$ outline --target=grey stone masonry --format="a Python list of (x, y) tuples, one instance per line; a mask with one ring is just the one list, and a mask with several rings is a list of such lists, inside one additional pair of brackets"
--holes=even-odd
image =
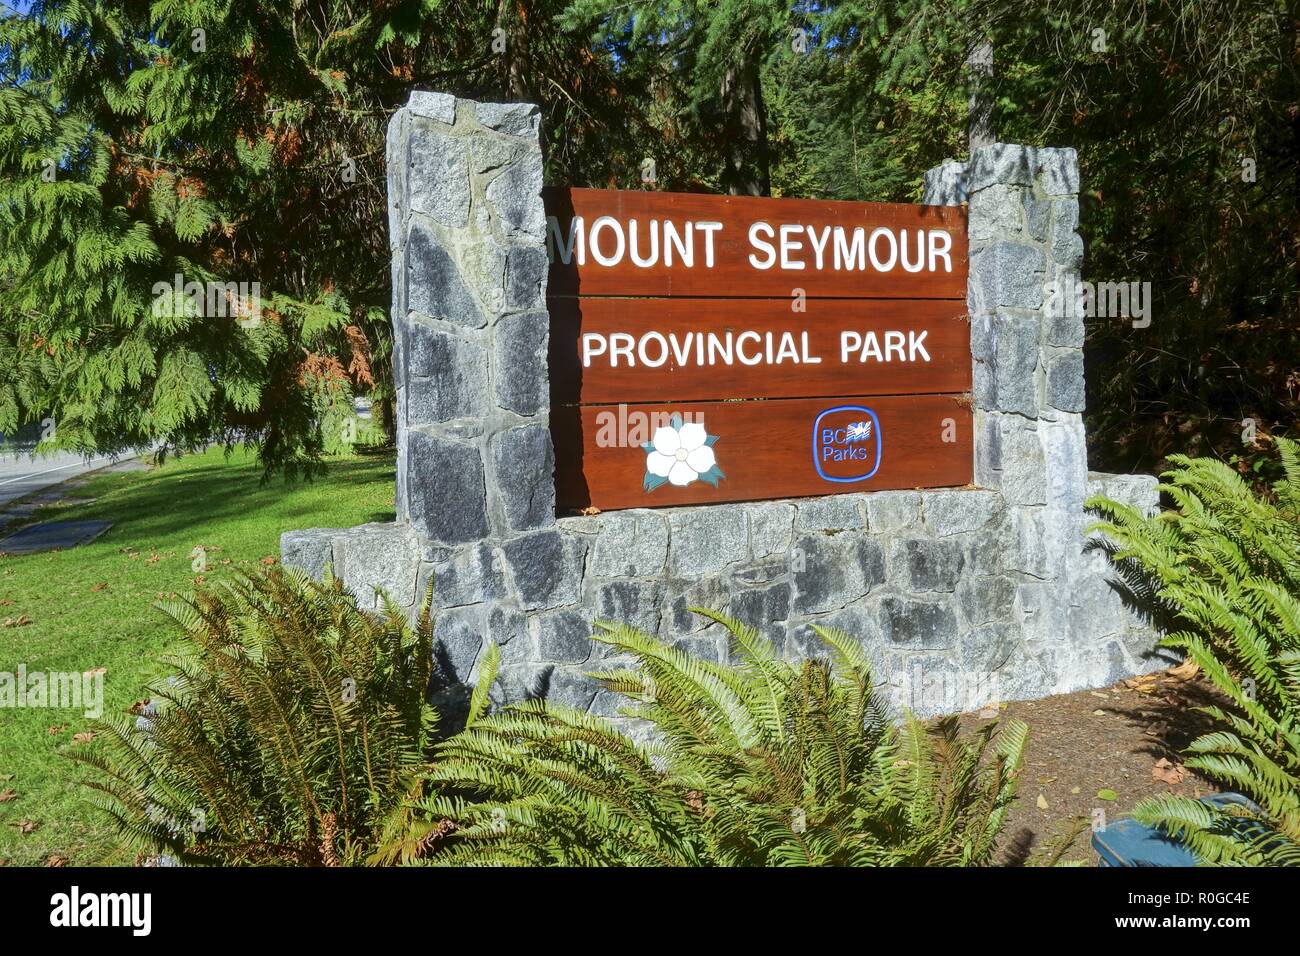
[(553, 452), (549, 430), (548, 327), (544, 287), (547, 269), (540, 192), (542, 181), (538, 108), (525, 104), (476, 104), (439, 93), (418, 93), (392, 118), (388, 139), (390, 237), (394, 266), (394, 330), (398, 428), (398, 519), (431, 543), (453, 545), (547, 528), (554, 523)]
[(813, 627), (838, 628), (861, 642), (897, 703), (927, 715), (1096, 686), (1161, 665), (1151, 628), (1126, 606), (1105, 557), (1085, 535), (1084, 497), (1096, 491), (1150, 510), (1156, 506), (1155, 478), (1089, 474), (1084, 441), (1082, 328), (1051, 321), (1043, 306), (1043, 283), (1081, 268), (1075, 152), (995, 144), (926, 174), (927, 202), (969, 205), (969, 305), (974, 372), (975, 488), (858, 493), (816, 498), (556, 517), (547, 365), (546, 261), (537, 109), (528, 105), (475, 103), (436, 93), (416, 93), (391, 122), (388, 147), (398, 425), (397, 523), (287, 532), (282, 539), (283, 560), (319, 576), (330, 566), (365, 608), (378, 608), (379, 589), (414, 615), (427, 585), (433, 586), (439, 671), (453, 686), (476, 681), (478, 658), (490, 640), (503, 650), (498, 700), (542, 695), (613, 718), (619, 702), (585, 677), (608, 653), (589, 639), (595, 620), (626, 621), (711, 661), (729, 658), (725, 631), (690, 608), (723, 611), (759, 629), (789, 660), (824, 653)]

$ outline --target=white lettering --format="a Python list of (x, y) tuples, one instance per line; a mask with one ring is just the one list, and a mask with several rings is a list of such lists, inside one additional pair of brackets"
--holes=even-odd
[(854, 227), (851, 244), (845, 241), (845, 235), (843, 227), (837, 226), (835, 230), (835, 269), (840, 270), (854, 270), (861, 271), (865, 269), (865, 254), (864, 231), (863, 227)]
[[(639, 341), (638, 354), (643, 365), (650, 367), (657, 367), (663, 365), (667, 360), (669, 352), (669, 346), (663, 335), (656, 331), (651, 331), (642, 336)], [(659, 348), (659, 355), (657, 360), (651, 360), (646, 353), (646, 344), (651, 341), (656, 342)]]
[[(625, 251), (625, 240), (621, 226), (617, 220), (609, 216), (602, 216), (593, 223), (588, 238), (592, 257), (603, 266), (609, 267), (617, 265), (623, 258)], [(613, 256), (607, 256), (601, 251), (598, 241), (598, 236), (605, 227), (613, 231), (617, 241), (616, 245), (617, 251)]]
[(715, 221), (709, 221), (705, 222), (697, 222), (694, 227), (705, 235), (705, 268), (712, 268), (714, 264), (714, 253), (713, 234), (722, 229), (722, 223)]
[(936, 259), (942, 257), (944, 261), (944, 271), (952, 272), (952, 264), (949, 252), (951, 248), (951, 235), (945, 231), (939, 230), (929, 230), (930, 243), (929, 254), (929, 271), (936, 272)]
[(572, 263), (576, 245), (578, 265), (585, 264), (583, 242), (583, 217), (575, 216), (570, 220), (567, 243), (561, 239), (557, 216), (548, 216), (548, 254), (550, 262), (555, 262), (557, 251), (561, 263), (567, 265)]
[(862, 337), (860, 333), (852, 330), (845, 330), (841, 332), (841, 365), (848, 362), (850, 354), (855, 352), (862, 346)]
[(685, 224), (685, 239), (680, 235), (675, 225), (669, 220), (664, 220), (664, 255), (665, 265), (671, 267), (673, 263), (673, 249), (675, 245), (684, 266), (692, 269), (694, 260), (693, 225), (690, 221)]
[(904, 345), (905, 341), (903, 333), (896, 331), (887, 331), (885, 334), (885, 361), (892, 361), (892, 356), (896, 353), (899, 361), (905, 361)]
[(817, 234), (813, 227), (809, 226), (807, 231), (815, 254), (816, 265), (816, 269), (820, 271), (824, 268), (824, 253), (830, 238), (831, 230), (830, 226), (823, 227), (821, 234), (821, 239), (819, 243)]
[(930, 362), (930, 356), (923, 344), (925, 338), (929, 330), (923, 330), (918, 334), (914, 331), (909, 331), (908, 336), (908, 341), (909, 361), (915, 361), (918, 353), (924, 357), (924, 361)]
[(801, 270), (805, 268), (802, 260), (792, 259), (790, 253), (803, 248), (803, 243), (793, 238), (794, 234), (803, 231), (803, 226), (791, 224), (782, 224), (780, 231), (781, 269)]
[(630, 257), (636, 266), (643, 268), (649, 268), (657, 263), (659, 255), (659, 245), (658, 220), (651, 220), (649, 226), (649, 233), (651, 250), (648, 258), (643, 258), (639, 256), (637, 236), (638, 236), (637, 219), (631, 219), (629, 223), (629, 239)]
[(635, 342), (633, 336), (627, 333), (614, 333), (609, 336), (609, 344), (610, 364), (612, 368), (618, 368), (618, 359), (620, 355), (624, 356), (629, 367), (633, 367), (635, 363), (632, 354)]
[(599, 333), (584, 333), (582, 337), (582, 358), (584, 367), (590, 367), (592, 357), (604, 354), (607, 350), (607, 339)]
[[(887, 272), (892, 270), (897, 260), (897, 242), (892, 232), (882, 227), (874, 230), (868, 241), (868, 253), (872, 266), (878, 271)], [(889, 245), (889, 259), (882, 263), (877, 253), (878, 240), (882, 237), (887, 238)]]
[(900, 232), (900, 260), (904, 270), (910, 273), (915, 273), (923, 270), (925, 263), (925, 230), (916, 229), (916, 258), (914, 264), (909, 263), (907, 253), (907, 230), (903, 228)]
[(751, 224), (748, 235), (751, 246), (764, 250), (766, 254), (765, 261), (760, 260), (751, 252), (748, 258), (754, 268), (766, 270), (771, 268), (776, 260), (776, 251), (770, 242), (759, 239), (757, 235), (761, 230), (770, 239), (774, 237), (775, 233), (771, 225), (763, 221), (758, 221)]

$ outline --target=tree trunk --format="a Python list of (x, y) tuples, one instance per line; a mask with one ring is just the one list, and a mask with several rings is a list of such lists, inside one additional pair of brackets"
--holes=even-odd
[(379, 402), (381, 417), (381, 425), (388, 443), (395, 444), (397, 440), (395, 398), (384, 398)]
[(765, 105), (762, 94), (759, 67), (755, 58), (745, 58), (743, 62), (728, 68), (722, 81), (721, 98), (728, 120), (728, 161), (722, 177), (729, 195), (750, 195), (765, 196), (770, 194), (770, 177)]
[(996, 140), (993, 123), (993, 93), (992, 89), (993, 67), (993, 45), (986, 40), (973, 48), (967, 58), (970, 95), (968, 106), (968, 143), (970, 151), (993, 144)]
[(527, 103), (531, 98), (525, 78), (528, 61), (528, 31), (530, 26), (524, 4), (516, 4), (512, 7), (510, 0), (498, 0), (496, 24), (505, 31), (505, 71), (504, 82), (506, 100)]

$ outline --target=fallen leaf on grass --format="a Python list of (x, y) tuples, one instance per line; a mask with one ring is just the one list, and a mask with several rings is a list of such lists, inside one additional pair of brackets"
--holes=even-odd
[(1109, 801), (1115, 801), (1118, 799), (1118, 795), (1114, 790), (1108, 789), (1100, 789), (1097, 794), (1098, 799)]
[(55, 853), (49, 856), (45, 863), (45, 867), (66, 867), (68, 864), (68, 857)]
[(34, 821), (28, 820), (23, 820), (16, 823), (9, 824), (15, 827), (24, 835), (32, 833), (40, 825)]
[(1152, 771), (1153, 780), (1173, 785), (1181, 783), (1186, 773), (1185, 768), (1162, 757), (1155, 764)]
[(57, 735), (67, 728), (67, 724), (63, 725), (58, 725), (50, 726), (47, 730), (48, 735)]
[(92, 731), (86, 731), (74, 734), (72, 738), (74, 743), (87, 743), (94, 740), (96, 734)]
[(0, 607), (7, 606), (11, 606), (17, 602), (11, 599), (0, 599)]
[(197, 585), (201, 585), (205, 583), (205, 579), (204, 575), (196, 575), (193, 580), (193, 584)]
[(107, 590), (109, 586), (108, 582), (101, 582), (90, 587), (90, 591), (95, 592), (99, 592)]
[(143, 710), (150, 703), (150, 699), (146, 699), (142, 700), (138, 700), (131, 705), (128, 709), (128, 712), (134, 715), (139, 715)]
[(29, 625), (33, 621), (25, 614), (17, 618), (13, 618), (5, 617), (3, 624), (4, 627), (19, 627)]
[(261, 559), (261, 563), (264, 565), (270, 566), (277, 563), (277, 558), (273, 556), (266, 556)]
[(0, 792), (0, 803), (11, 801), (17, 798), (16, 792), (10, 788), (7, 788)]

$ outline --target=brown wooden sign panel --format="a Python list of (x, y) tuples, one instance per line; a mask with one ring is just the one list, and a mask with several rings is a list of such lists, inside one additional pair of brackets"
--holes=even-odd
[(801, 288), (806, 296), (929, 299), (965, 299), (967, 275), (966, 213), (963, 207), (950, 207), (567, 188), (543, 190), (547, 216), (547, 245), (551, 256), (548, 295), (791, 297)]
[(804, 311), (794, 312), (790, 300), (554, 298), (549, 301), (552, 400), (555, 405), (723, 399), (966, 392), (971, 384), (970, 328), (964, 303), (949, 300), (813, 299), (806, 302)]
[(839, 492), (965, 485), (972, 479), (972, 416), (964, 396), (972, 381), (966, 301), (966, 212), (960, 208), (578, 189), (546, 189), (552, 424), (557, 461), (557, 499), (561, 509), (650, 507), (824, 495)]
[(826, 495), (837, 492), (965, 485), (972, 480), (972, 418), (960, 395), (897, 396), (577, 407), (552, 409), (552, 428), (557, 458), (557, 499), (564, 509), (594, 506), (603, 510)]

